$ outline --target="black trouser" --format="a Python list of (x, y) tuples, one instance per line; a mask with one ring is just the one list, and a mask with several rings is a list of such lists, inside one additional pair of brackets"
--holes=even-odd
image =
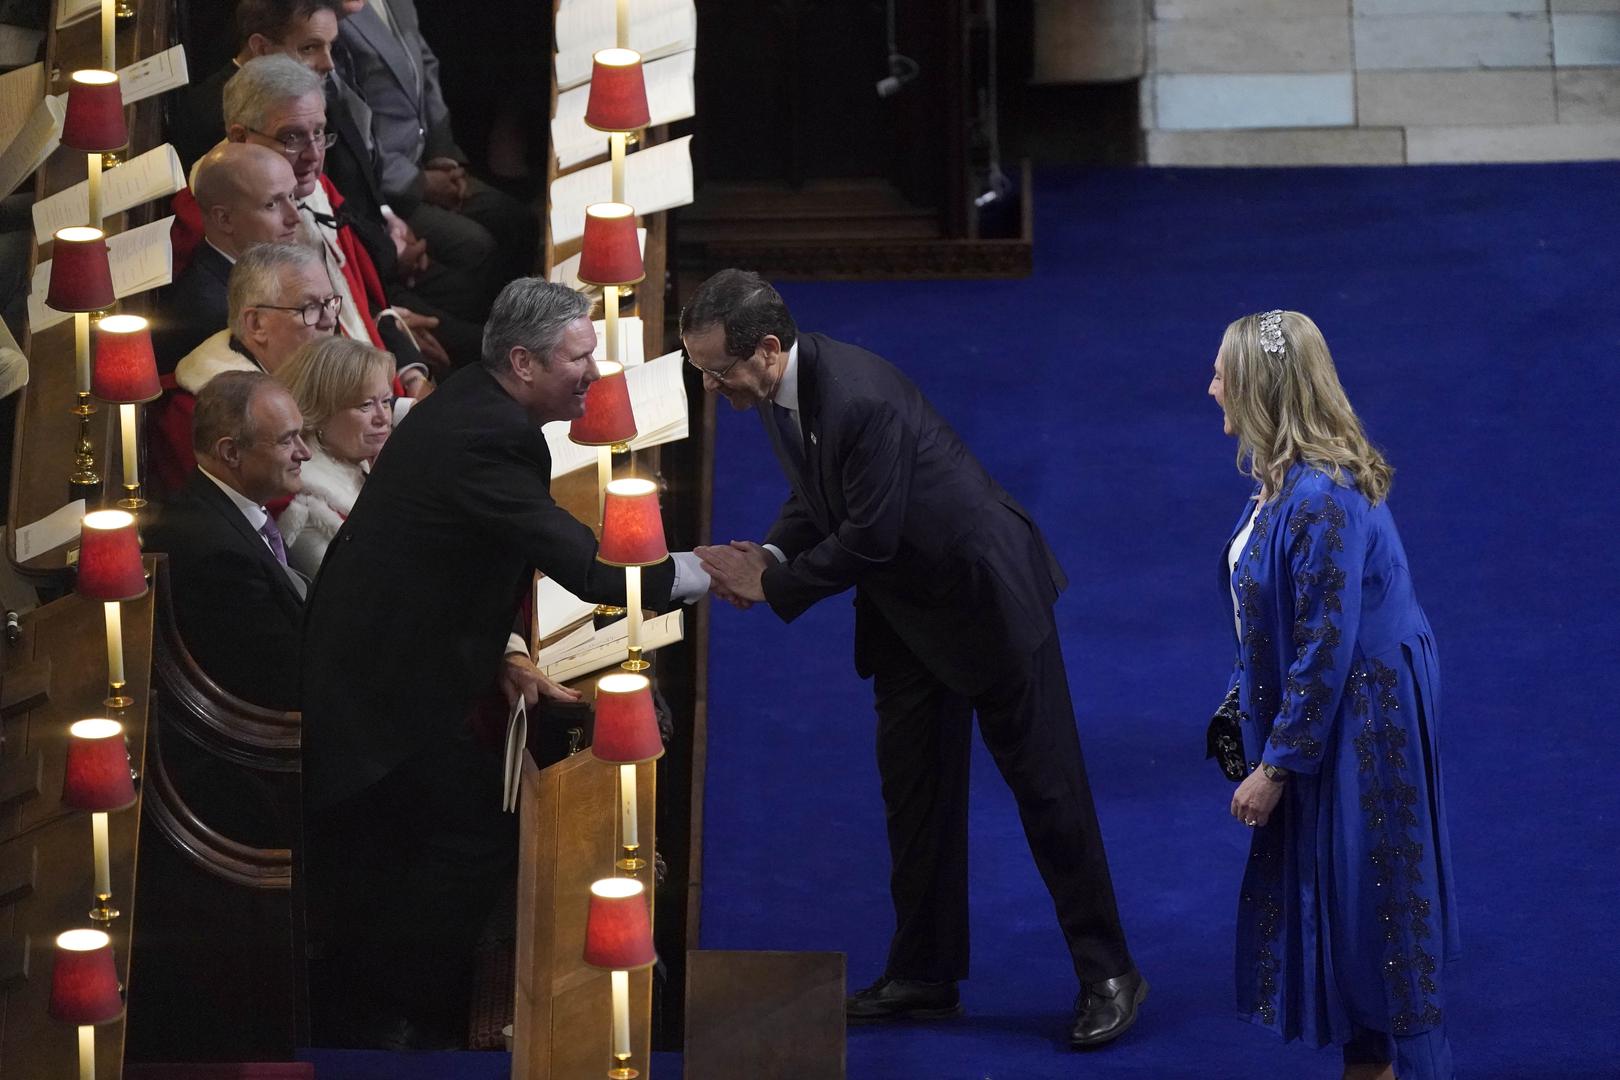
[(511, 280), (534, 273), (539, 243), (539, 221), (534, 209), (478, 179), (468, 179), (468, 193), (459, 211), (451, 211), (424, 202), (410, 215), (409, 222), (417, 235), (427, 240), (429, 258), (439, 257), (456, 267), (484, 269), (484, 284), (491, 298)]
[(312, 958), (309, 972), (314, 1045), (368, 1045), (369, 1037), (401, 1018), (432, 1035), (465, 1038), (475, 947), (501, 888), (511, 886), (516, 859), (516, 817), (500, 810), (500, 758), (476, 744), (469, 734), (415, 755), (377, 784), (335, 806), (310, 811), (306, 819), (305, 888)]
[(889, 976), (930, 981), (954, 981), (969, 975), (967, 814), (971, 720), (976, 711), (984, 740), (1014, 796), (1035, 862), (1051, 895), (1079, 979), (1087, 984), (1124, 974), (1133, 967), (1119, 919), (1110, 874), (1081, 753), (1058, 636), (1055, 631), (1033, 655), (1029, 668), (970, 699), (947, 689), (899, 639), (871, 610), (863, 631), (871, 641), (877, 714), (877, 758), (886, 810), (892, 865), (891, 890), (897, 921), (886, 970)]

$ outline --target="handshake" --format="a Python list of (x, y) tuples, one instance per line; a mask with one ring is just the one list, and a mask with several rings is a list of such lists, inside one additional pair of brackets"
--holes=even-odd
[(759, 544), (748, 541), (733, 541), (728, 545), (698, 546), (693, 553), (701, 560), (703, 568), (710, 576), (710, 591), (717, 597), (740, 609), (747, 609), (756, 602), (764, 600), (762, 581), (763, 571), (775, 561), (775, 557)]

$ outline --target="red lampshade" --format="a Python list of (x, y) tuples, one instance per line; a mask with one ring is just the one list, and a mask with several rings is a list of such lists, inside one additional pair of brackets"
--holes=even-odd
[(645, 272), (638, 240), (634, 208), (624, 203), (605, 202), (587, 205), (580, 261), (577, 274), (580, 281), (586, 284), (605, 286), (636, 284), (645, 279)]
[(122, 810), (134, 804), (135, 794), (122, 724), (112, 720), (99, 718), (79, 721), (71, 726), (62, 799), (64, 805), (82, 811), (107, 812)]
[(592, 754), (599, 759), (613, 764), (631, 764), (654, 760), (662, 756), (664, 748), (658, 726), (649, 678), (641, 674), (617, 673), (604, 676), (598, 681)]
[(122, 1016), (123, 1008), (114, 962), (113, 951), (108, 934), (97, 930), (82, 929), (68, 931), (57, 936), (55, 961), (48, 1012), (53, 1019), (77, 1026), (96, 1025), (114, 1022)]
[(123, 510), (102, 510), (86, 514), (82, 521), (76, 592), (87, 599), (108, 602), (134, 599), (143, 595), (147, 588), (134, 516)]
[(586, 926), (584, 961), (591, 966), (611, 970), (626, 971), (646, 968), (656, 962), (648, 909), (642, 884), (630, 878), (609, 878), (593, 882)]
[(46, 304), (58, 312), (88, 312), (110, 307), (115, 300), (105, 234), (99, 229), (86, 226), (76, 226), (58, 230), (53, 237), (53, 251)]
[(61, 144), (71, 149), (87, 152), (103, 152), (119, 149), (129, 142), (118, 75), (110, 71), (90, 69), (72, 72), (61, 140)]
[(144, 317), (131, 315), (114, 315), (102, 319), (97, 326), (97, 341), (90, 393), (101, 400), (118, 403), (139, 403), (152, 401), (161, 395), (161, 389), (148, 322)]
[(593, 57), (593, 70), (584, 122), (592, 128), (606, 132), (632, 132), (647, 126), (651, 119), (646, 95), (641, 55), (633, 50), (613, 48), (596, 52)]
[(601, 377), (590, 386), (586, 394), (584, 415), (570, 423), (569, 438), (579, 445), (602, 446), (625, 443), (636, 436), (637, 430), (623, 366), (611, 361), (600, 361), (598, 365)]
[(611, 481), (606, 488), (602, 533), (597, 558), (603, 563), (619, 566), (646, 566), (661, 562), (669, 557), (655, 485), (650, 480), (629, 478)]

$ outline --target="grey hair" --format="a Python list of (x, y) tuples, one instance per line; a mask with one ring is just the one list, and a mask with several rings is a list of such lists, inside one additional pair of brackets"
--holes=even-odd
[(326, 274), (323, 257), (311, 248), (296, 244), (258, 244), (251, 247), (238, 258), (229, 275), (227, 297), (229, 329), (239, 338), (245, 338), (244, 316), (246, 309), (276, 300), (282, 288), (282, 275), (285, 270), (317, 267)]
[(498, 375), (508, 370), (508, 358), (512, 347), (524, 347), (538, 356), (548, 365), (568, 326), (591, 311), (591, 302), (585, 295), (566, 286), (552, 283), (538, 277), (524, 277), (511, 281), (501, 292), (494, 302), (482, 339), (482, 360), (485, 367)]
[(320, 76), (288, 55), (278, 53), (249, 59), (223, 86), (223, 113), (226, 130), (237, 123), (251, 129), (263, 129), (265, 118), (274, 107), (286, 101), (323, 94)]
[(216, 445), (222, 438), (231, 438), (240, 445), (252, 444), (255, 434), (252, 424), (251, 410), (254, 399), (267, 388), (282, 388), (269, 374), (256, 371), (228, 371), (214, 376), (197, 394), (192, 422), (193, 426), (192, 440), (194, 452), (199, 456), (212, 456)]

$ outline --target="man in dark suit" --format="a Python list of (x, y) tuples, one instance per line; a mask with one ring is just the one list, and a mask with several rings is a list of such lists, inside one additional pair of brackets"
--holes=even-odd
[(466, 265), (461, 249), (495, 244), (500, 256), (490, 267), (500, 283), (533, 271), (539, 240), (539, 222), (531, 208), (468, 174), (466, 155), (456, 143), (440, 86), (438, 60), (422, 35), (415, 0), (368, 0), (365, 6), (342, 21), (338, 34), (352, 66), (349, 79), (372, 110), (372, 130), (381, 164), (381, 187), (391, 202), (410, 208), (402, 211), (419, 236), (459, 265)]
[[(473, 947), (499, 887), (507, 883), (516, 855), (514, 817), (501, 811), (500, 754), (478, 742), (465, 720), (475, 701), (491, 691), (571, 702), (579, 696), (549, 681), (522, 652), (505, 652), (511, 627), (536, 569), (588, 601), (624, 604), (624, 573), (597, 561), (593, 532), (550, 498), (550, 457), (541, 424), (582, 415), (585, 391), (597, 377), (588, 299), (564, 287), (528, 277), (511, 283), (497, 299), (484, 336), (484, 364), (455, 372), (394, 432), (327, 554), (313, 590), (305, 631), (303, 783), (311, 938), (326, 945), (311, 968), (312, 1005), (318, 1043), (403, 1048), (459, 1045), (466, 1023)], [(709, 584), (694, 555), (684, 552), (644, 571), (644, 600), (655, 609), (703, 595)], [(355, 904), (360, 894), (379, 896), (379, 904)]]
[(298, 709), (300, 635), (307, 581), (287, 565), (283, 540), (263, 504), (301, 490), (300, 467), (311, 456), (301, 437), (303, 419), (291, 394), (270, 376), (259, 372), (229, 372), (216, 376), (198, 396), (194, 418), (194, 448), (198, 463), (182, 490), (164, 504), (148, 545), (169, 555), (171, 596), (180, 636), (205, 673), (225, 690), (252, 703), (274, 709)]
[(162, 294), (153, 328), (154, 349), (162, 372), (169, 372), (203, 340), (226, 327), (228, 318), (228, 283), (232, 265), (248, 248), (258, 244), (290, 244), (297, 241), (300, 216), (295, 197), (296, 178), (284, 157), (259, 145), (223, 142), (204, 155), (195, 168), (191, 187), (202, 216), (204, 237), (183, 274)]
[(728, 269), (702, 284), (682, 313), (681, 334), (689, 361), (703, 373), (704, 387), (739, 408), (757, 408), (792, 490), (765, 542), (698, 549), (719, 593), (741, 607), (762, 601), (789, 622), (818, 600), (855, 588), (857, 670), (875, 681), (879, 768), (886, 804), (897, 927), (882, 978), (846, 1003), (851, 1021), (943, 1017), (961, 1011), (956, 982), (968, 975), (967, 828), (968, 769), (972, 716), (977, 712), (984, 739), (1017, 800), (1027, 839), (1053, 899), (1081, 986), (1069, 1039), (1076, 1048), (1109, 1043), (1133, 1024), (1147, 987), (1127, 951), (1080, 749), (1052, 607), (1066, 580), (1033, 520), (984, 469), (903, 373), (870, 352), (816, 334), (800, 335), (780, 295), (756, 274)]

